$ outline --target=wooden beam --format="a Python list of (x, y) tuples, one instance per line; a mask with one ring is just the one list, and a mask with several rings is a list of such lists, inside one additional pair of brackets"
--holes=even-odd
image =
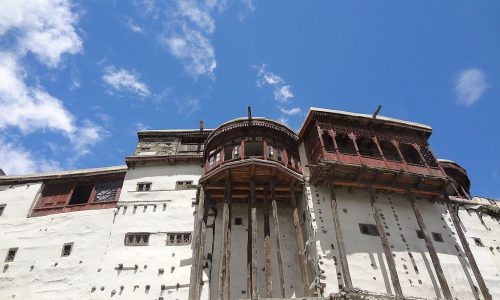
[(264, 261), (265, 277), (266, 293), (266, 297), (272, 298), (272, 281), (271, 260), (271, 246), (270, 227), (269, 220), (270, 222), (269, 213), (269, 205), (267, 191), (266, 189), (264, 192), (264, 200), (263, 204), (264, 212)]
[(198, 276), (203, 272), (200, 272), (200, 267), (203, 255), (203, 253), (200, 254), (201, 239), (202, 231), (202, 225), (204, 218), (205, 213), (204, 208), (205, 199), (203, 189), (198, 189), (197, 194), (197, 200), (198, 204), (196, 214), (197, 219), (196, 224), (195, 235), (193, 241), (193, 261), (191, 269), (190, 278), (190, 285), (188, 297), (189, 300), (198, 300), (197, 293), (199, 287), (198, 282)]
[(257, 270), (257, 212), (255, 194), (255, 182), (253, 178), (251, 181), (251, 189), (250, 193), (251, 197), (251, 240), (252, 241), (251, 246), (251, 284), (252, 288), (251, 299), (255, 299), (258, 298)]
[(453, 300), (451, 292), (441, 266), (439, 258), (434, 247), (430, 236), (428, 232), (419, 208), (415, 200), (414, 194), (409, 191), (408, 190), (407, 195), (410, 200), (413, 209), (420, 229), (423, 235), (430, 256), (444, 296), (448, 300)]
[[(355, 187), (366, 188), (371, 185), (374, 188), (378, 189), (394, 191), (398, 192), (405, 195), (408, 190), (407, 188), (401, 187), (390, 186), (383, 184), (374, 184), (362, 182), (361, 183), (352, 181), (342, 180), (335, 180), (334, 179), (333, 184), (339, 186), (346, 186)], [(432, 191), (418, 190), (412, 189), (411, 192), (415, 194), (417, 194), (429, 196), (440, 196), (442, 195), (440, 191)]]
[(227, 178), (225, 184), (226, 188), (224, 194), (223, 212), (222, 227), (221, 246), (219, 264), (219, 271), (218, 294), (219, 295), (218, 299), (222, 299), (225, 300), (230, 298), (225, 288), (226, 281), (229, 273), (229, 266), (227, 263), (228, 248), (229, 224), (229, 216), (230, 212), (229, 209), (229, 204), (231, 196), (231, 183)]
[(395, 261), (392, 253), (382, 221), (376, 202), (376, 198), (375, 193), (372, 187), (369, 187), (370, 201), (372, 210), (381, 241), (384, 252), (387, 262), (392, 283), (396, 296), (403, 297), (403, 295), (398, 275), (396, 269)]
[(339, 255), (340, 257), (340, 263), (343, 277), (344, 281), (344, 285), (347, 291), (349, 291), (353, 289), (348, 263), (343, 237), (337, 206), (336, 193), (335, 195), (334, 185), (332, 182), (328, 182), (330, 193), (330, 198), (332, 214), (336, 237)]
[(291, 191), (291, 202), (293, 210), (293, 220), (296, 234), (298, 249), (299, 260), (301, 272), (302, 281), (304, 292), (303, 296), (307, 297), (309, 294), (309, 278), (306, 259), (305, 255), (304, 242), (301, 228), (300, 221), (297, 204), (296, 199), (295, 191)]
[(278, 265), (279, 274), (280, 282), (280, 287), (281, 297), (285, 298), (285, 286), (283, 266), (283, 260), (281, 252), (280, 233), (278, 216), (277, 209), (277, 205), (275, 195), (274, 178), (271, 182), (271, 193), (272, 209), (274, 225), (275, 232), (276, 246)]
[[(458, 217), (458, 213), (459, 209), (458, 205), (453, 206), (451, 202), (448, 202), (448, 209), (455, 227), (466, 256), (468, 260), (472, 270), (480, 289), (484, 299), (487, 300), (492, 300), (492, 297), (487, 287), (480, 271), (478, 267), (475, 259), (470, 249), (469, 245), (465, 236), (462, 229), (460, 220)], [(450, 201), (448, 195), (444, 194), (446, 200)]]

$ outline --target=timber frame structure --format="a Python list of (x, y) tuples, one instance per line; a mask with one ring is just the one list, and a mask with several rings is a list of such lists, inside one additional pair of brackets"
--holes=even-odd
[[(424, 200), (446, 202), (451, 208), (451, 214), (483, 298), (492, 299), (488, 289), (460, 228), (455, 207), (470, 200), (470, 182), (464, 169), (454, 162), (437, 159), (427, 143), (433, 129), (426, 125), (394, 119), (325, 109), (311, 108), (298, 134), (282, 124), (263, 118), (252, 118), (250, 110), (248, 118), (240, 118), (225, 123), (210, 132), (204, 141), (203, 160), (204, 175), (200, 180), (193, 252), (194, 263), (191, 272), (190, 299), (200, 299), (203, 282), (202, 277), (208, 212), (215, 202), (223, 206), (218, 282), (211, 285), (219, 299), (233, 299), (237, 296), (230, 295), (231, 225), (232, 207), (234, 203), (245, 203), (248, 207), (247, 272), (247, 298), (286, 298), (283, 259), (280, 246), (280, 228), (278, 224), (277, 201), (291, 207), (302, 282), (302, 292), (295, 296), (322, 296), (318, 283), (313, 282), (314, 267), (307, 258), (306, 247), (303, 231), (305, 225), (298, 208), (304, 212), (306, 204), (297, 202), (297, 195), (304, 194), (305, 185), (325, 185), (329, 188), (332, 214), (343, 281), (344, 296), (355, 298), (359, 294), (352, 281), (337, 205), (336, 188), (368, 190), (373, 216), (387, 262), (394, 293), (380, 296), (367, 292), (368, 299), (414, 299), (403, 293), (394, 260), (376, 198), (378, 193), (394, 193), (406, 198), (412, 209), (425, 243), (444, 299), (454, 299), (429, 231), (424, 220), (419, 203)], [(259, 275), (256, 257), (259, 239), (263, 239), (265, 291), (258, 291), (256, 280)], [(270, 216), (274, 223), (276, 251), (278, 270), (271, 270), (271, 257)], [(257, 236), (257, 203), (264, 208), (264, 237)], [(273, 293), (271, 272), (278, 272), (280, 281), (279, 293)], [(302, 145), (305, 155), (299, 156), (299, 149)]]

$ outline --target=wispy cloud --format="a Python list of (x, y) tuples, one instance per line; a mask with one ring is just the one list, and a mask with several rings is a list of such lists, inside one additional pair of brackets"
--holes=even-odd
[(198, 99), (192, 98), (186, 98), (188, 99), (178, 100), (175, 101), (178, 109), (178, 113), (185, 116), (188, 116), (201, 107), (200, 102)]
[(127, 26), (132, 32), (137, 33), (143, 33), (144, 31), (144, 29), (140, 26), (136, 24), (133, 20), (129, 19), (128, 19), (126, 23)]
[[(212, 39), (216, 29), (215, 17), (225, 12), (229, 6), (227, 0), (208, 0), (204, 1), (190, 0), (175, 0), (166, 4), (151, 0), (144, 0), (140, 1), (136, 0), (136, 4), (148, 15), (155, 20), (165, 20), (163, 23), (165, 30), (160, 35), (159, 40), (171, 54), (181, 62), (186, 72), (194, 78), (204, 76), (214, 79), (215, 77), (214, 73), (217, 66), (215, 50)], [(242, 0), (243, 6), (248, 12), (252, 12), (256, 9), (251, 0)]]
[[(68, 139), (76, 152), (81, 153), (87, 152), (89, 146), (94, 144), (95, 138), (87, 142), (80, 141), (79, 137), (87, 137), (91, 128), (96, 136), (101, 133), (101, 128), (95, 124), (91, 126), (87, 121), (79, 122), (75, 116), (64, 107), (63, 101), (53, 96), (39, 84), (30, 84), (30, 75), (23, 63), (26, 55), (31, 52), (38, 62), (50, 68), (60, 67), (64, 56), (76, 54), (82, 51), (83, 43), (76, 29), (79, 15), (69, 1), (48, 0), (28, 1), (5, 0), (0, 2), (0, 38), (8, 38), (9, 42), (0, 44), (0, 123), (0, 131), (15, 128), (24, 134), (42, 130), (49, 130), (60, 133)], [(42, 167), (35, 167), (28, 161), (33, 161), (45, 166), (55, 166), (52, 162), (47, 163), (33, 159), (28, 150), (23, 150), (21, 145), (5, 144), (1, 151), (10, 153), (19, 159), (19, 164), (15, 166), (12, 161), (9, 168), (16, 172), (43, 171)], [(15, 154), (11, 148), (15, 146), (18, 150)], [(4, 139), (1, 143), (7, 143)]]
[(257, 86), (261, 87), (267, 84), (267, 85), (272, 86), (274, 90), (273, 94), (275, 100), (279, 103), (283, 104), (289, 102), (294, 96), (290, 85), (287, 85), (284, 79), (280, 76), (272, 72), (267, 70), (267, 64), (262, 64), (259, 66), (254, 67), (258, 69), (257, 82)]
[(457, 97), (457, 102), (465, 106), (469, 106), (473, 104), (479, 100), (486, 90), (488, 86), (486, 82), (486, 76), (483, 71), (477, 68), (472, 68), (470, 69), (464, 70), (459, 73), (456, 80), (454, 89)]
[(302, 112), (301, 108), (297, 107), (295, 107), (288, 109), (281, 107), (279, 107), (280, 112), (285, 115), (292, 116), (300, 114)]
[(115, 66), (108, 66), (104, 68), (104, 74), (102, 78), (105, 83), (110, 87), (116, 91), (123, 92), (132, 92), (142, 97), (150, 96), (151, 94), (149, 87), (143, 82), (139, 81), (139, 76), (136, 72), (114, 67)]
[(240, 22), (244, 22), (244, 21), (248, 15), (254, 12), (256, 8), (252, 0), (243, 0), (241, 1), (242, 5), (241, 9), (238, 14), (238, 18)]
[(59, 170), (60, 166), (58, 162), (46, 159), (32, 153), (21, 145), (13, 142), (10, 142), (5, 139), (0, 137), (0, 166), (7, 175), (11, 175), (26, 174), (52, 171)]

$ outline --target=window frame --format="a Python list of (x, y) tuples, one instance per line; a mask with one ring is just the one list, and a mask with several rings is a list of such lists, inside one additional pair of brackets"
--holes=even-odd
[(371, 236), (380, 236), (380, 234), (376, 225), (375, 224), (359, 223), (358, 223), (360, 231), (361, 234)]
[[(127, 246), (135, 247), (142, 246), (149, 246), (149, 242), (151, 234), (146, 232), (129, 232), (125, 234), (124, 241), (124, 245)], [(133, 239), (134, 240), (130, 241), (129, 237), (132, 237)], [(146, 239), (143, 238), (146, 237)]]
[[(192, 232), (167, 232), (167, 237), (165, 242), (166, 246), (179, 246), (190, 245), (192, 241)], [(187, 242), (185, 237), (185, 235), (186, 237), (187, 235), (188, 239)], [(180, 243), (179, 241), (180, 238)]]
[[(152, 182), (138, 182), (136, 185), (136, 191), (139, 192), (151, 192)], [(141, 185), (145, 187), (144, 189), (140, 189)]]
[[(70, 243), (64, 243), (62, 249), (61, 253), (61, 257), (67, 257), (71, 255), (72, 253), (74, 243), (72, 242), (68, 242)], [(69, 253), (66, 254), (67, 251), (65, 251), (67, 246), (69, 246)]]

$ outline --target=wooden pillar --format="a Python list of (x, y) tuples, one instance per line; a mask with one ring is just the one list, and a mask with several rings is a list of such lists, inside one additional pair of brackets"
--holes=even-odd
[(250, 201), (250, 212), (251, 218), (250, 222), (251, 228), (250, 226), (251, 238), (251, 282), (250, 280), (251, 286), (251, 299), (255, 299), (258, 298), (257, 270), (257, 213), (255, 191), (255, 183), (254, 179), (251, 180)]
[(475, 259), (470, 249), (469, 245), (465, 236), (462, 229), (460, 220), (458, 217), (458, 213), (459, 209), (458, 205), (454, 207), (451, 203), (447, 194), (445, 194), (445, 199), (447, 200), (448, 208), (450, 214), (458, 235), (466, 256), (468, 260), (472, 270), (480, 289), (484, 299), (487, 300), (491, 300), (492, 297), (487, 287), (480, 271), (478, 267)]
[(228, 290), (226, 287), (227, 278), (229, 277), (229, 266), (227, 258), (228, 254), (229, 221), (230, 222), (229, 218), (230, 212), (229, 204), (231, 196), (231, 182), (226, 178), (225, 184), (223, 210), (222, 228), (221, 245), (219, 264), (219, 274), (218, 291), (219, 299), (229, 299)]
[(344, 285), (347, 291), (349, 291), (353, 289), (348, 263), (343, 237), (339, 216), (337, 207), (337, 203), (336, 196), (333, 183), (332, 182), (328, 182), (330, 193), (330, 198), (332, 214), (336, 236), (338, 250), (340, 258), (340, 263), (344, 280)]
[(247, 217), (247, 272), (247, 294), (246, 294), (248, 298), (252, 298), (252, 279), (251, 281), (252, 275), (252, 238), (251, 217), (251, 201), (252, 197), (251, 192), (248, 199), (247, 212), (248, 212)]
[(372, 210), (381, 241), (384, 252), (387, 262), (392, 283), (396, 296), (403, 297), (403, 295), (398, 275), (396, 270), (395, 261), (390, 247), (388, 241), (387, 237), (378, 208), (376, 202), (376, 198), (375, 193), (372, 187), (369, 187), (370, 201)]
[(197, 215), (198, 215), (198, 224), (196, 230), (196, 234), (193, 246), (193, 262), (191, 271), (190, 282), (190, 286), (188, 298), (190, 300), (196, 300), (200, 299), (201, 289), (201, 285), (203, 277), (203, 261), (205, 245), (206, 235), (206, 227), (208, 215), (209, 207), (209, 200), (202, 187), (200, 190)]
[(293, 210), (293, 220), (296, 233), (297, 242), (299, 255), (299, 260), (302, 280), (304, 292), (304, 296), (309, 296), (309, 278), (306, 259), (305, 254), (304, 242), (301, 228), (300, 221), (297, 204), (296, 199), (295, 191), (296, 190), (292, 189), (291, 194), (291, 202)]
[(266, 296), (268, 298), (272, 298), (272, 285), (271, 256), (271, 246), (270, 227), (269, 220), (270, 222), (269, 213), (269, 206), (268, 195), (267, 190), (264, 190), (264, 199), (263, 203), (264, 213), (264, 266), (265, 274)]
[(422, 233), (430, 256), (444, 296), (448, 300), (453, 300), (451, 292), (441, 266), (439, 258), (434, 247), (430, 236), (428, 232), (422, 216), (414, 197), (413, 193), (408, 190), (407, 195), (409, 198), (417, 220), (420, 229)]
[(278, 215), (277, 210), (277, 206), (275, 194), (275, 187), (274, 178), (271, 181), (271, 193), (272, 209), (274, 225), (275, 232), (276, 246), (279, 276), (280, 280), (280, 287), (281, 297), (285, 298), (285, 286), (283, 266), (283, 260), (281, 252), (280, 239), (281, 234), (280, 233)]

